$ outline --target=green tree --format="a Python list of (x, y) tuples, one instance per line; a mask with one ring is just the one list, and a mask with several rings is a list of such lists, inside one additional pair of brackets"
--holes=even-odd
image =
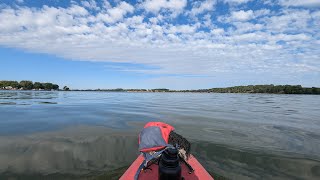
[(16, 81), (0, 81), (0, 88), (4, 88), (10, 86), (13, 88), (19, 88), (19, 83)]
[(22, 80), (24, 81), (20, 81), (20, 83), (19, 83), (22, 88), (28, 90), (34, 89), (33, 88), (33, 82), (32, 81)]
[(35, 90), (36, 89), (44, 89), (44, 88), (43, 84), (39, 82), (35, 82), (33, 86)]
[(43, 86), (45, 90), (52, 90), (53, 88), (53, 84), (51, 83), (43, 83)]
[(70, 90), (69, 87), (65, 86), (64, 85), (63, 90), (68, 91)]
[(58, 90), (59, 89), (59, 85), (55, 84), (53, 84), (53, 88), (54, 90)]
[(312, 94), (320, 94), (320, 88), (312, 87)]

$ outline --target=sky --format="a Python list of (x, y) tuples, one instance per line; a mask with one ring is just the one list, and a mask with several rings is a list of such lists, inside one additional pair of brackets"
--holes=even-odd
[(131, 1), (109, 0), (0, 0), (0, 80), (27, 80), (57, 83), (61, 87), (66, 85), (73, 89), (104, 88), (145, 88), (196, 89), (242, 85), (269, 84), (300, 84), (307, 87), (320, 86), (320, 0), (203, 0), (199, 1), (177, 0), (139, 0)]

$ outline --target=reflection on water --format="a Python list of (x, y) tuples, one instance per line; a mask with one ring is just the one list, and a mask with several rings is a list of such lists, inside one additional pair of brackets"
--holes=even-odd
[[(43, 175), (59, 173), (65, 175), (74, 175), (83, 176), (89, 174), (97, 175), (127, 166), (131, 162), (137, 157), (138, 153), (136, 150), (138, 147), (136, 133), (130, 132), (118, 132), (108, 128), (101, 127), (79, 126), (80, 127), (69, 128), (59, 131), (44, 133), (38, 133), (26, 136), (10, 137), (4, 137), (0, 138), (0, 169), (3, 176), (10, 174), (24, 174), (28, 175), (37, 174), (43, 174)], [(38, 177), (33, 175), (32, 177)]]
[[(0, 138), (0, 167), (2, 175), (0, 177), (15, 177), (20, 174), (25, 174), (23, 179), (52, 178), (67, 178), (107, 177), (109, 172), (113, 172), (115, 177), (119, 177), (124, 172), (126, 167), (138, 156), (136, 131), (124, 132), (102, 127), (86, 126), (80, 126), (57, 131), (45, 133), (38, 133), (26, 136)], [(308, 179), (318, 179), (320, 167), (319, 161), (307, 159), (293, 154), (289, 156), (283, 156), (270, 152), (262, 152), (235, 148), (203, 141), (196, 141), (192, 140), (193, 153), (206, 168), (210, 173), (234, 179), (293, 179), (297, 177)]]
[(294, 179), (298, 177), (304, 179), (319, 179), (320, 162), (318, 161), (302, 158), (292, 157), (295, 155), (289, 156), (281, 156), (274, 154), (271, 152), (263, 152), (248, 150), (235, 149), (230, 147), (204, 142), (193, 142), (193, 149), (195, 154), (204, 165), (205, 163), (209, 170), (214, 172), (220, 175), (228, 177), (232, 179)]
[(112, 177), (116, 179), (137, 156), (137, 136), (146, 121), (164, 121), (174, 125), (177, 131), (189, 139), (193, 146), (193, 153), (206, 168), (213, 174), (233, 179), (320, 179), (320, 96), (292, 95), (238, 94), (203, 94), (181, 93), (116, 93), (94, 92), (60, 92), (0, 91), (0, 179), (7, 179), (14, 177), (24, 179), (43, 179), (51, 178), (55, 179), (96, 178), (108, 179)]
[(31, 105), (35, 103), (44, 104), (58, 104), (54, 100), (58, 98), (59, 93), (58, 92), (44, 91), (0, 91), (0, 105)]

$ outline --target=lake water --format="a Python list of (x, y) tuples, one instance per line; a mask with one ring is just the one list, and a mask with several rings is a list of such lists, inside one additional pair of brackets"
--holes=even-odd
[(209, 172), (217, 178), (238, 179), (320, 179), (320, 96), (308, 95), (235, 94), (193, 93), (122, 93), (100, 92), (52, 92), (18, 91), (0, 91), (0, 179), (14, 178), (19, 179), (74, 179), (99, 178), (110, 179), (119, 177), (138, 155), (137, 135), (147, 121), (162, 121), (173, 125), (178, 133), (186, 137), (192, 144), (192, 152)]

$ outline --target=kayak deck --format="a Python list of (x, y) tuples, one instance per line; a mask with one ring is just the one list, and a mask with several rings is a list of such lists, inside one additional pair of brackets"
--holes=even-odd
[[(190, 155), (188, 162), (192, 167), (194, 170), (193, 172), (189, 174), (189, 170), (186, 164), (182, 162), (181, 161), (182, 177), (186, 180), (214, 180), (211, 176), (197, 160), (194, 156)], [(127, 170), (121, 177), (120, 180), (133, 180), (138, 168), (141, 164), (145, 158), (141, 155), (138, 156), (138, 157)], [(139, 180), (150, 179), (158, 179), (158, 165), (156, 164), (152, 164), (149, 168), (141, 172), (139, 176)]]

